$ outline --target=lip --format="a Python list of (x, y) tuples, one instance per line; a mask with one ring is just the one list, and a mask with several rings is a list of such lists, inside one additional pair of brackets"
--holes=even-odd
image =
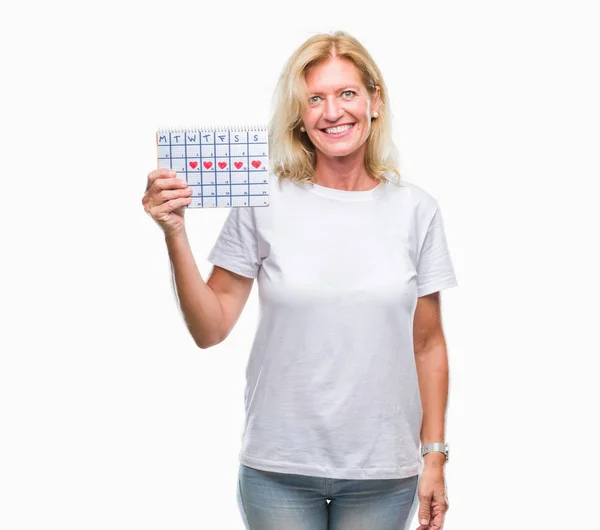
[[(329, 138), (340, 138), (345, 136), (353, 130), (356, 123), (343, 123), (345, 124), (340, 124), (333, 126), (332, 127), (338, 127), (346, 125), (352, 125), (352, 127), (351, 127), (342, 133), (338, 134), (331, 134), (327, 133), (324, 129), (320, 129), (320, 130), (323, 134)], [(327, 127), (327, 128), (331, 128), (331, 127)]]

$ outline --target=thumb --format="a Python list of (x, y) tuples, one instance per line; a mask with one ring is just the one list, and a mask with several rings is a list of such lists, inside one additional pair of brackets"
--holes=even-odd
[(419, 509), (418, 514), (419, 523), (422, 525), (428, 525), (431, 511), (431, 499), (428, 495), (427, 497), (421, 500)]

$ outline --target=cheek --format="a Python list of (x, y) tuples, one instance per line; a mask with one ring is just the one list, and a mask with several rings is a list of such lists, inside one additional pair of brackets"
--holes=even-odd
[(369, 104), (367, 103), (363, 103), (360, 107), (359, 113), (360, 113), (361, 118), (368, 119), (369, 119), (370, 111)]
[(359, 124), (364, 133), (369, 130), (371, 118), (371, 114), (369, 106), (367, 103), (362, 103), (358, 109), (357, 107), (355, 115), (359, 120)]
[(303, 114), (302, 119), (304, 123), (309, 125), (315, 122), (316, 117), (313, 109), (308, 109), (310, 110), (306, 110)]

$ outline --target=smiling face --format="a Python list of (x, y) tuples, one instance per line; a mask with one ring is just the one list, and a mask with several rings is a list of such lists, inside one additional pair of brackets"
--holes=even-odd
[(303, 113), (303, 121), (306, 132), (316, 149), (318, 156), (335, 157), (342, 157), (357, 153), (359, 148), (364, 155), (365, 142), (370, 132), (372, 114), (377, 110), (379, 102), (379, 86), (372, 98), (362, 82), (359, 71), (350, 60), (342, 58), (334, 58), (318, 64), (310, 69), (305, 77), (308, 90), (309, 100), (306, 108)]

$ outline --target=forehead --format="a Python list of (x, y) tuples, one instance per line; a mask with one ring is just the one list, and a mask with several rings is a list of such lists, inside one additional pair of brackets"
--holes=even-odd
[(314, 66), (307, 72), (305, 77), (308, 91), (331, 92), (345, 87), (343, 85), (353, 85), (357, 87), (363, 87), (359, 71), (356, 67), (350, 60), (342, 58), (336, 58), (323, 61)]

